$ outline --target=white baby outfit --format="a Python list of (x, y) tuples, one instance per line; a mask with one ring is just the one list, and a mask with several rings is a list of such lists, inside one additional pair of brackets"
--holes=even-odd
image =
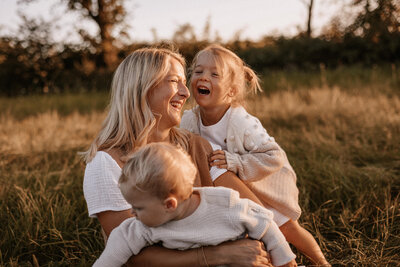
[(279, 228), (272, 219), (273, 215), (270, 211), (247, 199), (240, 199), (237, 191), (222, 187), (202, 187), (193, 189), (200, 194), (200, 203), (196, 210), (189, 216), (180, 220), (171, 221), (157, 227), (148, 227), (135, 218), (128, 218), (112, 231), (109, 238), (105, 249), (99, 259), (95, 262), (94, 267), (109, 266), (122, 266), (130, 257), (139, 253), (141, 249), (147, 246), (159, 243), (166, 248), (182, 250), (210, 245), (217, 245), (223, 242), (240, 238), (246, 233), (252, 238), (263, 241), (272, 259), (273, 265), (278, 266), (288, 263), (295, 257)]

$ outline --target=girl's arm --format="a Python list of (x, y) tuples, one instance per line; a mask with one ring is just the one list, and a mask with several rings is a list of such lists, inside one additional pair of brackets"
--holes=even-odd
[(240, 198), (245, 198), (249, 199), (262, 206), (264, 205), (262, 203), (255, 194), (245, 185), (243, 181), (239, 179), (237, 175), (232, 172), (228, 171), (227, 171), (216, 179), (214, 182), (214, 186), (221, 186), (225, 187), (230, 188), (239, 192)]
[[(176, 267), (193, 266), (202, 266), (227, 265), (240, 267), (251, 266), (261, 266), (259, 267), (271, 266), (262, 243), (256, 240), (244, 239), (241, 240), (226, 242), (217, 246), (213, 246), (182, 251), (169, 249), (157, 246), (151, 246), (144, 249), (137, 255), (131, 257), (126, 266), (150, 266), (167, 267), (172, 266)], [(132, 216), (129, 210), (123, 211), (107, 211), (97, 214), (101, 225), (107, 235), (124, 220)]]
[[(215, 150), (210, 158), (210, 166), (217, 166), (220, 168), (225, 168), (235, 173), (243, 180), (251, 182), (262, 179), (280, 170), (287, 161), (286, 154), (275, 141), (275, 140), (266, 133), (260, 122), (258, 126), (259, 130), (252, 131), (245, 130), (242, 137), (236, 135), (235, 139), (241, 139), (242, 147), (234, 147), (229, 151)], [(235, 142), (234, 146), (238, 144)]]

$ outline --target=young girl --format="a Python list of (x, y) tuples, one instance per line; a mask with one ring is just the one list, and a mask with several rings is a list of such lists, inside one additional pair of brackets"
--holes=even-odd
[(328, 264), (317, 243), (311, 234), (297, 223), (301, 210), (298, 204), (298, 190), (296, 184), (296, 174), (289, 163), (285, 153), (263, 127), (259, 120), (247, 113), (243, 106), (247, 91), (254, 91), (261, 90), (257, 76), (238, 56), (229, 50), (219, 45), (210, 45), (198, 53), (193, 60), (190, 86), (194, 97), (198, 105), (191, 110), (185, 111), (181, 121), (181, 127), (200, 135), (217, 145), (221, 146), (222, 150), (216, 150), (210, 158), (210, 165), (227, 169), (237, 174), (257, 196), (265, 206), (274, 213), (274, 219), (289, 242), (310, 259), (314, 264), (321, 265)]

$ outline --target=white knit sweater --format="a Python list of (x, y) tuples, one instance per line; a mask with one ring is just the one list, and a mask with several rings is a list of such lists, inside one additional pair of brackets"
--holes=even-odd
[(199, 193), (201, 201), (194, 213), (181, 220), (171, 221), (158, 227), (147, 227), (135, 218), (127, 219), (111, 232), (105, 249), (94, 265), (95, 267), (106, 266), (122, 266), (133, 255), (138, 254), (143, 247), (161, 242), (163, 247), (182, 250), (210, 245), (217, 245), (225, 241), (238, 239), (246, 232), (251, 238), (262, 240), (271, 256), (273, 264), (277, 266), (288, 263), (295, 257), (283, 235), (272, 219), (272, 212), (247, 199), (241, 199), (236, 191), (222, 187), (202, 187), (193, 189)]
[[(242, 106), (232, 108), (228, 120), (228, 124), (226, 140), (227, 150), (225, 153), (227, 161), (228, 170), (235, 172), (248, 186), (264, 204), (272, 207), (293, 220), (297, 220), (301, 214), (301, 210), (298, 204), (298, 189), (296, 185), (297, 177), (287, 158), (286, 154), (275, 141), (273, 137), (270, 137), (259, 120), (247, 112)], [(199, 108), (195, 107), (194, 109), (185, 111), (182, 118), (180, 127), (188, 130), (196, 134), (200, 134), (200, 119)]]

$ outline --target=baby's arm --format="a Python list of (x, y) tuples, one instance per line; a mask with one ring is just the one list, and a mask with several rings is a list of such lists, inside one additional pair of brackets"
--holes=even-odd
[(131, 256), (139, 253), (141, 249), (149, 244), (143, 237), (144, 227), (141, 227), (141, 224), (137, 220), (133, 218), (129, 218), (122, 223), (112, 231), (109, 237), (105, 248), (101, 255), (93, 265), (95, 267), (118, 266), (122, 266), (128, 261)]
[(294, 261), (295, 255), (292, 251), (284, 236), (277, 225), (273, 220), (273, 216), (272, 212), (257, 204), (252, 201), (245, 199), (240, 199), (243, 207), (241, 215), (241, 219), (245, 226), (250, 237), (261, 240), (265, 245), (267, 251), (270, 255), (274, 266), (281, 266), (287, 264), (287, 266), (296, 266)]
[(274, 266), (279, 266), (288, 264), (295, 261), (293, 261), (295, 257), (288, 243), (277, 225), (274, 221), (271, 221), (270, 225), (264, 235), (261, 239), (265, 245), (267, 250), (271, 256), (272, 262)]

